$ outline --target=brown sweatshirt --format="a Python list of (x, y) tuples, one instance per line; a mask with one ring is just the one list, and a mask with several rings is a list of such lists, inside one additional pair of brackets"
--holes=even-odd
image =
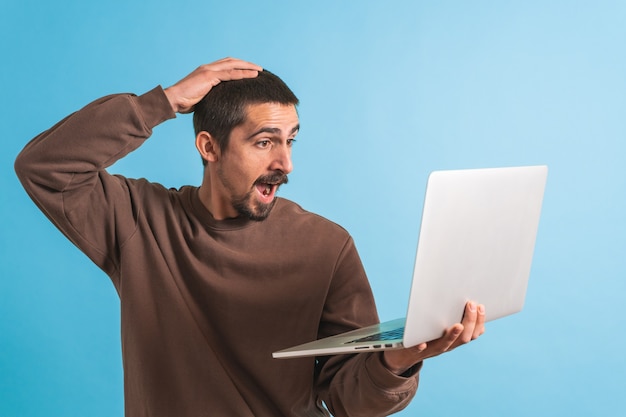
[(150, 136), (153, 127), (175, 116), (160, 86), (139, 97), (130, 94), (114, 95), (97, 100), (33, 139), (18, 156), (15, 167), (24, 188), (47, 217), (110, 277), (121, 299), (121, 322), (126, 416), (132, 417), (269, 416), (326, 416), (322, 400), (335, 416), (374, 416), (391, 414), (405, 407), (416, 392), (418, 376), (403, 378), (386, 371), (377, 353), (286, 360), (272, 359), (272, 351), (376, 322), (378, 318), (368, 281), (351, 237), (339, 226), (284, 199), (279, 199), (268, 219), (258, 222), (241, 218), (217, 222), (200, 202), (196, 186), (169, 190), (156, 183), (107, 174), (106, 168), (139, 146)]

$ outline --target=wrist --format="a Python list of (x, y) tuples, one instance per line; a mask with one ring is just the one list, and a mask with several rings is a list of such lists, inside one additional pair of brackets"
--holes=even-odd
[(389, 359), (386, 354), (388, 352), (384, 352), (381, 356), (381, 361), (384, 367), (389, 371), (395, 375), (406, 378), (409, 378), (414, 376), (420, 371), (424, 361), (420, 361), (409, 366), (394, 366), (393, 363), (389, 364)]
[(180, 107), (178, 103), (175, 98), (176, 96), (175, 91), (171, 90), (175, 87), (174, 86), (164, 89), (164, 92), (175, 114), (180, 112)]
[(381, 356), (381, 360), (384, 367), (392, 373), (396, 375), (401, 375), (411, 368), (412, 365), (408, 365), (396, 363), (393, 359), (390, 351), (385, 351)]

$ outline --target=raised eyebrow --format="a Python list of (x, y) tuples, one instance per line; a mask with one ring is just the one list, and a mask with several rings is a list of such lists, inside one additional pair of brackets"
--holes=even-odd
[[(264, 133), (276, 134), (280, 134), (282, 132), (280, 128), (269, 127), (265, 127), (263, 128), (262, 128), (250, 135), (248, 139), (250, 140), (257, 136), (258, 135)], [(299, 132), (300, 127), (299, 123), (298, 125), (297, 125), (291, 130), (290, 135), (294, 135), (295, 133)]]

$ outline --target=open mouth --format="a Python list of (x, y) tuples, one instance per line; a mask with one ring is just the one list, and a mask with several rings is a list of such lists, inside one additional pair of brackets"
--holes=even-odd
[(272, 193), (274, 185), (268, 184), (262, 184), (263, 189), (262, 194), (265, 196), (270, 196)]
[(263, 202), (267, 203), (271, 202), (274, 198), (277, 190), (280, 184), (260, 183), (255, 186), (260, 195)]
[(281, 184), (287, 183), (287, 175), (272, 175), (259, 178), (255, 184), (255, 188), (256, 188), (258, 192), (262, 202), (266, 203), (270, 203), (274, 200), (276, 193), (278, 189)]

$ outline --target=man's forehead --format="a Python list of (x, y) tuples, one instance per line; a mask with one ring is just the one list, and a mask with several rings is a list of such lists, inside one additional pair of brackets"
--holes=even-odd
[(291, 104), (284, 104), (273, 102), (265, 102), (261, 103), (254, 103), (246, 105), (244, 109), (245, 115), (244, 123), (246, 124), (250, 123), (254, 124), (263, 123), (298, 124), (299, 119), (295, 105)]

